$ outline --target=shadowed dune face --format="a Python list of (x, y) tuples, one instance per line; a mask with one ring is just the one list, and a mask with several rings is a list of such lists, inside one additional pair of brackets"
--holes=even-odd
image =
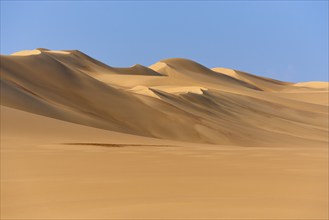
[(118, 68), (108, 66), (78, 51), (54, 51), (43, 49), (19, 52), (9, 56), (1, 56), (1, 104), (10, 107), (58, 119), (94, 127), (126, 133), (159, 138), (193, 142), (235, 145), (242, 146), (295, 146), (304, 145), (323, 146), (328, 143), (328, 83), (316, 82), (293, 84), (261, 77), (230, 69), (220, 68), (209, 69), (193, 61), (179, 58), (163, 60), (149, 67), (138, 65), (128, 68)]

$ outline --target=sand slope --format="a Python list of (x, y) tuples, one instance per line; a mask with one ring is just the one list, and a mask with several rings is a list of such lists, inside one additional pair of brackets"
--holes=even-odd
[(108, 66), (78, 51), (50, 51), (43, 48), (31, 51), (24, 51), (8, 56), (1, 56), (2, 105), (11, 107), (59, 119), (98, 128), (151, 137), (194, 142), (224, 144), (244, 146), (274, 146), (279, 145), (296, 146), (301, 144), (319, 146), (327, 145), (328, 120), (323, 120), (328, 117), (328, 86), (305, 86), (268, 79), (237, 71), (221, 68), (210, 69), (190, 60), (177, 58), (163, 60), (149, 67), (138, 65), (128, 68), (117, 68)]

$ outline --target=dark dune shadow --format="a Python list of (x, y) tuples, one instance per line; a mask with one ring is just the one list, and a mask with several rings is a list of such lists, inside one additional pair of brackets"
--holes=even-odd
[(121, 147), (177, 147), (179, 146), (167, 145), (155, 145), (137, 144), (121, 144), (103, 143), (79, 143), (73, 142), (75, 143), (62, 143), (62, 145), (75, 145), (79, 146), (83, 145), (92, 146), (109, 147), (116, 147), (114, 148)]

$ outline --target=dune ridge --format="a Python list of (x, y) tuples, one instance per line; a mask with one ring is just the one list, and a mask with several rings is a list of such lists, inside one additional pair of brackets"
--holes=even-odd
[(271, 146), (284, 145), (291, 146), (304, 145), (322, 146), (328, 143), (328, 119), (328, 82), (323, 82), (295, 84), (262, 77), (243, 72), (225, 68), (216, 68), (210, 69), (193, 61), (181, 58), (166, 59), (147, 67), (138, 64), (128, 68), (112, 67), (100, 62), (77, 50), (54, 51), (40, 48), (35, 50), (18, 52), (11, 55), (1, 55), (1, 104), (10, 107), (58, 119), (103, 129), (144, 136), (192, 142), (235, 145), (242, 146)]

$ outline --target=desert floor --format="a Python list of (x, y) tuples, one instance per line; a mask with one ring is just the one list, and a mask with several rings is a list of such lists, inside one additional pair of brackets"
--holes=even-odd
[(74, 124), (24, 112), (6, 107), (1, 107), (1, 198), (2, 204), (1, 219), (208, 219), (326, 219), (328, 211), (328, 148), (282, 148), (278, 146), (274, 148), (223, 146), (200, 144), (162, 140), (118, 133)]

